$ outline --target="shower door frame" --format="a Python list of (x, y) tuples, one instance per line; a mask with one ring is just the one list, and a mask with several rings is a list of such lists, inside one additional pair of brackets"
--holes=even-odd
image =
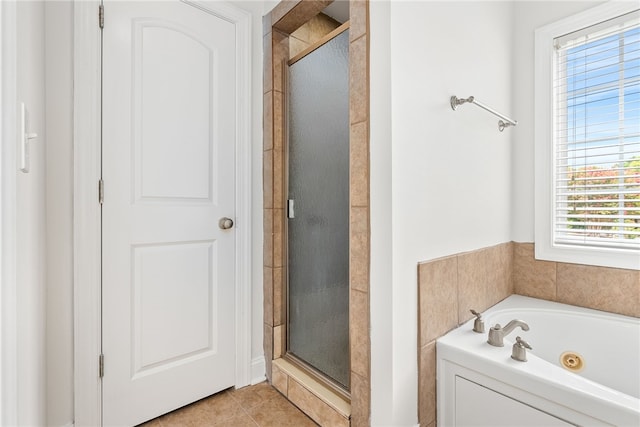
[[(289, 302), (288, 298), (290, 282), (289, 267), (289, 225), (287, 207), (285, 209), (283, 248), (283, 259), (287, 260), (284, 268), (286, 272), (285, 279), (285, 291), (283, 297), (283, 303), (285, 308), (283, 323), (284, 327), (283, 336), (283, 358), (302, 369), (312, 377), (332, 390), (348, 402), (351, 398), (351, 384), (348, 389), (329, 376), (289, 351)], [(294, 56), (286, 62), (286, 72), (283, 72), (284, 119), (284, 154), (284, 182), (285, 200), (288, 200), (289, 178), (289, 152), (290, 144), (288, 119), (290, 110), (289, 103), (289, 67), (340, 35), (350, 29), (350, 21), (347, 21)], [(351, 370), (351, 343), (349, 338), (349, 353), (348, 357), (349, 373)]]
[[(263, 45), (264, 49), (263, 88), (263, 221), (264, 229), (263, 288), (264, 292), (263, 345), (267, 380), (287, 398), (291, 399), (289, 384), (300, 383), (299, 375), (288, 367), (294, 366), (284, 359), (284, 306), (283, 297), (285, 290), (284, 270), (286, 266), (283, 249), (286, 200), (284, 182), (284, 121), (283, 76), (289, 56), (289, 35), (322, 11), (333, 0), (283, 0), (263, 17)], [(369, 426), (371, 413), (371, 353), (369, 295), (370, 258), (369, 135), (369, 0), (349, 0), (350, 29), (349, 34), (349, 113), (350, 120), (349, 237), (349, 298), (350, 376), (351, 398), (345, 412), (333, 406), (346, 417), (351, 426)], [(306, 395), (324, 407), (328, 408), (319, 394)]]

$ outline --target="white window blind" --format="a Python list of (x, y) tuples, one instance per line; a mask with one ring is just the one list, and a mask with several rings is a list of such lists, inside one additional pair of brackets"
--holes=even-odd
[(640, 11), (636, 11), (554, 39), (556, 51), (553, 86), (554, 95), (554, 122), (553, 127), (554, 151), (553, 244), (631, 249), (640, 249)]

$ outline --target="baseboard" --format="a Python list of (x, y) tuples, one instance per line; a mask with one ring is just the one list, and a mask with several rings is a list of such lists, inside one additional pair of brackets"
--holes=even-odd
[(251, 385), (257, 384), (266, 380), (266, 368), (264, 356), (258, 356), (260, 357), (253, 358), (251, 362)]

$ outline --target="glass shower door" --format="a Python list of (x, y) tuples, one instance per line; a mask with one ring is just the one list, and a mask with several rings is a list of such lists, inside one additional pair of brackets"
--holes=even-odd
[(324, 374), (348, 390), (349, 386), (349, 119), (348, 29), (291, 65), (289, 71), (288, 200), (288, 352)]

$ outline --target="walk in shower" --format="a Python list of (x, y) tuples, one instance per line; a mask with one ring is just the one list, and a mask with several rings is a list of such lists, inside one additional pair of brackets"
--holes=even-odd
[(340, 389), (348, 391), (350, 383), (349, 328), (349, 32), (347, 24), (336, 30), (311, 49), (306, 50), (289, 61), (287, 99), (288, 110), (287, 237), (288, 276), (287, 287), (287, 332), (286, 357), (318, 374)]

